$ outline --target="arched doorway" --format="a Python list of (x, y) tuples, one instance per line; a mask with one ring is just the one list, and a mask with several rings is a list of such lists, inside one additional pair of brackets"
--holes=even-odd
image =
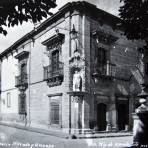
[(124, 104), (119, 104), (117, 105), (118, 119), (118, 127), (120, 131), (123, 130), (125, 130), (126, 125), (128, 125), (129, 119), (129, 114), (128, 103), (122, 103)]
[(103, 131), (106, 130), (106, 112), (107, 108), (106, 104), (102, 103), (98, 103), (100, 104), (97, 104), (97, 123), (98, 129), (99, 131)]

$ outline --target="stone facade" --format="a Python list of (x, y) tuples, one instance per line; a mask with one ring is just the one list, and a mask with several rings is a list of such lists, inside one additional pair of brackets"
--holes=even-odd
[[(135, 75), (131, 72), (136, 70), (134, 65), (138, 64), (139, 58), (138, 49), (141, 43), (128, 41), (123, 35), (123, 28), (119, 28), (117, 25), (120, 21), (120, 19), (95, 7), (94, 5), (84, 2), (73, 2), (65, 5), (55, 14), (50, 18), (44, 22), (38, 27), (23, 37), (6, 50), (0, 54), (1, 62), (1, 87), (0, 120), (7, 122), (21, 124), (34, 127), (49, 129), (49, 128), (62, 130), (65, 132), (77, 132), (77, 131), (93, 129), (101, 131), (128, 130), (132, 125), (132, 120), (131, 113), (133, 112), (135, 100), (135, 96), (140, 92), (140, 87)], [(73, 76), (76, 69), (81, 77), (81, 90), (73, 90)], [(77, 32), (77, 38), (73, 39), (71, 38), (70, 34), (73, 27)]]

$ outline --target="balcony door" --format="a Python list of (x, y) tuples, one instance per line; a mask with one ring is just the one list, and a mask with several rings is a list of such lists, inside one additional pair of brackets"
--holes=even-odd
[(26, 69), (26, 64), (24, 62), (22, 65), (21, 63), (20, 72), (20, 73), (22, 77), (25, 73), (26, 75), (27, 67)]
[(24, 64), (21, 64), (20, 69), (20, 80), (22, 84), (25, 83), (26, 83), (26, 77), (27, 71), (27, 67), (26, 63), (22, 63)]
[(52, 71), (55, 75), (57, 71), (58, 71), (59, 67), (59, 52), (60, 51), (56, 50), (52, 52)]
[(97, 66), (100, 73), (101, 71), (101, 73), (105, 72), (106, 69), (105, 68), (107, 61), (107, 51), (105, 49), (100, 47), (100, 48), (97, 49), (97, 55), (96, 53), (97, 57)]

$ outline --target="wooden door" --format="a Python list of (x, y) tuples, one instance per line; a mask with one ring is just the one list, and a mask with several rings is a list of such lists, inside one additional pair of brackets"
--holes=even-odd
[(106, 130), (106, 108), (107, 108), (105, 104), (101, 103), (97, 105), (97, 121), (98, 129), (99, 131), (103, 131)]

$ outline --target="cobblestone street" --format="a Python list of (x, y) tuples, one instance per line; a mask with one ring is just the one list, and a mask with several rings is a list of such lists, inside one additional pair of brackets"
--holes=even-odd
[(85, 148), (89, 147), (94, 148), (108, 148), (106, 147), (112, 148), (125, 147), (131, 144), (132, 140), (132, 136), (120, 137), (101, 138), (87, 139), (68, 139), (60, 138), (48, 135), (32, 132), (28, 131), (0, 125), (0, 148), (10, 147), (11, 148), (22, 148), (20, 147), (29, 148)]

